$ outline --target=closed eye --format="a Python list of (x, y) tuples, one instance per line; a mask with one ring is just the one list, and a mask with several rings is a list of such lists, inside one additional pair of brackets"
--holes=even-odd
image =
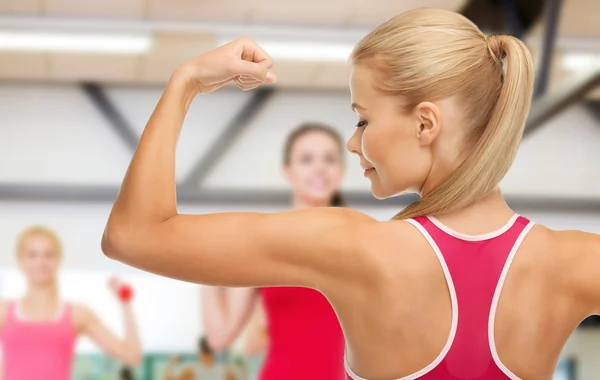
[(356, 125), (357, 128), (363, 128), (367, 126), (368, 124), (368, 122), (364, 120), (360, 120)]

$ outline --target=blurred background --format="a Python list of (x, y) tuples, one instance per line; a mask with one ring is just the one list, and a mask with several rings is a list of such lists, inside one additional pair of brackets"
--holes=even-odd
[[(106, 277), (116, 274), (135, 285), (137, 296), (134, 305), (139, 322), (145, 359), (136, 376), (146, 379), (161, 379), (164, 366), (173, 354), (193, 357), (202, 328), (199, 287), (142, 273), (103, 257), (99, 242), (110, 207), (141, 132), (172, 71), (183, 61), (244, 34), (260, 42), (276, 60), (277, 86), (249, 92), (228, 88), (195, 101), (187, 118), (178, 150), (177, 174), (180, 206), (183, 212), (252, 211), (269, 212), (290, 209), (289, 191), (280, 170), (281, 150), (286, 133), (305, 120), (330, 123), (346, 138), (352, 134), (357, 119), (350, 108), (346, 59), (354, 43), (375, 26), (398, 13), (421, 6), (438, 7), (462, 12), (487, 33), (504, 32), (521, 37), (533, 52), (537, 67), (536, 94), (519, 157), (502, 185), (510, 205), (533, 220), (556, 229), (579, 229), (600, 234), (600, 22), (600, 0), (306, 0), (302, 1), (238, 0), (0, 0), (0, 298), (18, 298), (26, 287), (15, 262), (15, 242), (20, 230), (32, 224), (43, 224), (56, 230), (63, 240), (65, 256), (61, 278), (61, 292), (66, 299), (86, 301), (115, 331), (120, 331), (120, 310), (106, 288)], [(556, 380), (593, 380), (600, 375), (600, 330), (592, 318), (574, 333), (564, 353)], [(374, 200), (355, 158), (350, 157), (343, 191), (350, 206), (383, 221), (391, 217), (414, 198), (401, 197), (383, 202)], [(105, 359), (89, 341), (80, 340), (74, 379), (118, 379), (119, 364)]]

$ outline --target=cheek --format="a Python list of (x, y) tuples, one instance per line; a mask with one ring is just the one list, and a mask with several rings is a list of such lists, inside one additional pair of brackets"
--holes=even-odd
[(53, 262), (50, 268), (52, 273), (53, 273), (57, 272), (60, 267), (60, 260), (57, 260)]
[(309, 175), (311, 171), (307, 168), (301, 165), (296, 165), (289, 173), (289, 180), (291, 184), (298, 185), (302, 183)]
[(48, 265), (54, 268), (58, 266), (60, 262), (61, 261), (57, 258), (59, 257), (53, 257), (49, 259), (47, 263), (48, 263)]
[(21, 258), (19, 261), (19, 265), (21, 269), (27, 271), (30, 266), (28, 260)]
[(392, 119), (372, 127), (372, 128), (367, 127), (364, 132), (362, 141), (363, 147), (363, 153), (368, 160), (373, 164), (386, 165), (393, 165), (399, 158), (408, 157), (408, 158), (419, 151), (418, 141), (415, 137), (415, 131), (410, 128), (410, 123), (397, 115), (396, 119)]
[(335, 187), (337, 187), (342, 180), (344, 176), (344, 168), (340, 166), (336, 165), (333, 165), (327, 172), (328, 179), (330, 180)]
[(362, 136), (362, 152), (364, 156), (369, 162), (375, 166), (379, 166), (386, 165), (386, 157), (392, 148), (393, 144), (389, 137), (389, 133), (382, 133), (382, 131), (375, 128), (370, 129), (367, 127)]
[(23, 271), (25, 273), (29, 276), (34, 275), (37, 273), (39, 266), (40, 265), (35, 262), (31, 260), (24, 259), (21, 264), (21, 268)]

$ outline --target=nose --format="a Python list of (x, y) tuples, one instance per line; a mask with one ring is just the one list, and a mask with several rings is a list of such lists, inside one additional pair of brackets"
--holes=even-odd
[(351, 153), (358, 155), (362, 155), (361, 149), (361, 145), (362, 135), (364, 129), (362, 128), (356, 128), (355, 131), (348, 141), (346, 145), (347, 150)]

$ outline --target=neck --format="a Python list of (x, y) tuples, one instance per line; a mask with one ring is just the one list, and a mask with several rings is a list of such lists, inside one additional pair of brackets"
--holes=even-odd
[(456, 168), (450, 169), (446, 169), (432, 168), (429, 173), (422, 187), (418, 193), (422, 196), (426, 195), (434, 189), (448, 177), (447, 173), (451, 172)]
[(28, 300), (35, 301), (36, 303), (43, 302), (56, 302), (59, 297), (57, 283), (54, 281), (46, 284), (30, 284), (24, 298)]
[(474, 231), (481, 229), (483, 232), (495, 229), (505, 224), (508, 219), (514, 215), (514, 212), (506, 203), (499, 188), (498, 188), (482, 199), (474, 204), (459, 210), (447, 214), (436, 216), (445, 223), (449, 223), (450, 227), (459, 226), (464, 229), (465, 224), (470, 226), (465, 231)]
[(478, 202), (459, 211), (456, 213), (477, 213), (491, 210), (502, 213), (507, 214), (513, 215), (514, 213), (509, 207), (505, 201), (503, 196), (499, 188), (497, 188), (491, 192), (483, 198)]
[(462, 164), (467, 157), (468, 153), (466, 150), (462, 151), (453, 147), (446, 147), (446, 149), (436, 151), (436, 154), (433, 158), (433, 163), (419, 193), (422, 196), (430, 192), (446, 179), (450, 175)]
[(311, 200), (294, 195), (292, 205), (293, 205), (293, 209), (304, 209), (316, 207), (327, 207), (329, 206), (329, 202), (316, 201), (311, 201)]

